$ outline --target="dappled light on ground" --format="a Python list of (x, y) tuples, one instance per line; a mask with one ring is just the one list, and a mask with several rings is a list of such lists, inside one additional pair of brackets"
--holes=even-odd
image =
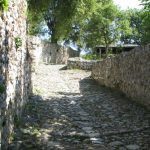
[(133, 103), (122, 94), (100, 86), (96, 82), (90, 78), (90, 72), (78, 70), (60, 70), (65, 66), (53, 65), (40, 65), (34, 76), (34, 95), (30, 98), (30, 102), (26, 106), (22, 121), (16, 129), (14, 141), (10, 146), (10, 149), (29, 150), (52, 150), (58, 149), (67, 150), (87, 149), (94, 150), (107, 150), (120, 149), (118, 150), (131, 149), (148, 150), (150, 130), (149, 123), (150, 114), (144, 108)]

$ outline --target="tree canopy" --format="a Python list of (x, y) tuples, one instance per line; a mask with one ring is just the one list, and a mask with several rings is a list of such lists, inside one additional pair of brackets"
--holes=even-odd
[(142, 3), (144, 6), (142, 17), (142, 26), (143, 30), (142, 41), (144, 44), (150, 43), (150, 0), (142, 0)]
[(37, 34), (41, 29), (41, 23), (45, 21), (48, 28), (51, 39), (51, 42), (56, 43), (60, 40), (67, 41), (72, 41), (76, 43), (80, 47), (84, 45), (91, 48), (97, 45), (105, 45), (106, 49), (108, 49), (109, 45), (117, 43), (119, 41), (125, 44), (135, 43), (136, 44), (141, 44), (141, 42), (148, 43), (150, 38), (150, 24), (149, 26), (150, 18), (150, 4), (149, 0), (142, 0), (142, 4), (145, 6), (143, 10), (132, 9), (124, 11), (120, 10), (113, 2), (112, 0), (52, 0), (28, 0), (29, 9), (28, 10), (28, 16), (29, 34)]
[[(52, 42), (56, 42), (57, 40), (66, 38), (72, 29), (72, 26), (76, 20), (82, 20), (84, 15), (85, 16), (88, 17), (94, 8), (96, 1), (96, 0), (52, 0), (47, 0), (41, 1), (39, 0), (38, 2), (35, 0), (29, 0), (29, 24), (35, 26), (35, 22), (38, 25), (35, 27), (38, 27), (39, 21), (45, 20), (50, 31), (51, 38)], [(40, 4), (40, 7), (35, 7), (35, 4), (39, 6)], [(32, 26), (30, 27), (31, 31), (33, 30)], [(34, 30), (33, 33), (34, 35)]]
[(121, 39), (120, 40), (125, 44), (136, 44), (140, 45), (142, 37), (143, 32), (142, 23), (142, 16), (143, 12), (141, 10), (137, 9), (129, 9), (122, 12), (122, 18), (124, 18), (123, 20), (127, 21), (125, 22), (128, 23), (129, 28), (128, 32), (124, 32), (126, 33), (123, 32), (121, 35)]

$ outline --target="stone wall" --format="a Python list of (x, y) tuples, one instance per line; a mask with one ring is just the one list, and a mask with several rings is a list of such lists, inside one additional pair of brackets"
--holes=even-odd
[(53, 44), (49, 42), (43, 42), (42, 56), (43, 62), (57, 64), (67, 64), (67, 62), (68, 58), (73, 57), (79, 57), (79, 52), (74, 50), (73, 49), (58, 45), (59, 44)]
[(97, 61), (93, 60), (85, 60), (79, 57), (74, 57), (76, 58), (69, 58), (67, 64), (67, 68), (70, 69), (77, 69), (88, 70), (92, 70), (93, 64), (94, 66)]
[(0, 125), (1, 139), (0, 141), (1, 149), (6, 150), (8, 145), (11, 141), (11, 139), (13, 132), (13, 127), (17, 124), (24, 105), (28, 99), (28, 96), (31, 92), (31, 66), (30, 68), (31, 61), (29, 53), (26, 47), (26, 11), (27, 5), (26, 0), (9, 0), (9, 8), (7, 12), (3, 12), (0, 17), (0, 118)]
[(125, 93), (126, 95), (135, 101), (146, 106), (149, 110), (150, 108), (150, 45), (146, 47), (139, 47), (129, 52), (123, 53), (114, 57), (105, 59), (105, 60), (100, 61), (95, 64), (92, 70), (92, 77), (96, 80), (101, 84), (109, 87), (118, 89)]
[(42, 57), (42, 50), (43, 46), (42, 48), (42, 42), (40, 38), (36, 36), (28, 36), (27, 39), (28, 37), (27, 41), (28, 41), (27, 45), (28, 45), (29, 54), (32, 59), (32, 65), (31, 63), (32, 67), (33, 72), (35, 69), (41, 61)]

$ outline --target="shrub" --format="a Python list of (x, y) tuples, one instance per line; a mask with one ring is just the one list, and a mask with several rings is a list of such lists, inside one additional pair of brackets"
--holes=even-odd
[(90, 60), (97, 60), (101, 59), (101, 57), (95, 54), (89, 54), (82, 56), (83, 59)]

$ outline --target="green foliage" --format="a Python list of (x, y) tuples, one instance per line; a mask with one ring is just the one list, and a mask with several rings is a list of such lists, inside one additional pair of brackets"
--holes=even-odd
[(95, 54), (85, 54), (87, 55), (83, 55), (82, 58), (88, 60), (100, 60), (101, 58), (101, 57)]
[(3, 84), (0, 84), (0, 93), (3, 94), (1, 93), (5, 92), (5, 88)]
[(142, 11), (136, 9), (123, 11), (119, 10), (114, 4), (112, 0), (52, 0), (28, 0), (28, 7), (29, 5), (28, 14), (28, 26), (29, 28), (28, 33), (32, 35), (37, 34), (41, 32), (41, 26), (43, 26), (44, 20), (49, 29), (49, 33), (51, 38), (51, 42), (55, 43), (60, 40), (71, 41), (75, 42), (79, 47), (85, 46), (92, 48), (98, 45), (103, 45), (106, 47), (106, 51), (108, 51), (110, 45), (116, 44), (120, 39), (122, 43), (127, 44), (133, 43), (140, 44), (142, 40), (143, 42), (148, 43), (150, 36), (150, 24), (149, 26), (150, 18), (150, 11), (149, 0), (142, 0), (145, 7)]
[(44, 20), (44, 12), (48, 10), (48, 7), (51, 0), (29, 0), (27, 1), (28, 3), (27, 20), (28, 28), (28, 34), (33, 35), (38, 35), (36, 34), (40, 33), (41, 29), (41, 22), (45, 21)]
[(120, 27), (120, 23), (118, 19), (117, 20), (118, 11), (117, 7), (113, 4), (113, 2), (109, 0), (110, 1), (103, 1), (97, 4), (97, 8), (90, 18), (87, 22), (84, 29), (84, 34), (83, 39), (84, 37), (84, 42), (86, 43), (87, 47), (91, 47), (92, 48), (96, 46), (97, 45), (105, 45), (106, 49), (108, 49), (109, 45), (115, 43), (116, 40), (118, 39)]
[(8, 6), (9, 0), (0, 0), (0, 9), (5, 10), (9, 9), (8, 8)]
[(69, 35), (72, 30), (73, 25), (77, 23), (78, 24), (80, 23), (91, 15), (91, 10), (92, 12), (96, 1), (94, 0), (73, 0), (68, 0), (64, 1), (60, 0), (52, 0), (50, 4), (50, 8), (49, 9), (46, 13), (45, 15), (45, 19), (46, 21), (51, 34), (51, 41), (54, 42), (68, 38)]
[(14, 122), (16, 127), (18, 128), (20, 126), (21, 122), (21, 121), (17, 115), (15, 115), (14, 118)]
[(28, 34), (31, 35), (37, 35), (39, 32), (40, 34), (41, 28), (42, 25), (40, 24), (44, 21), (43, 14), (41, 13), (37, 13), (37, 12), (33, 10), (35, 9), (31, 10), (28, 10), (27, 12), (27, 16), (28, 30)]
[(20, 37), (16, 37), (15, 40), (16, 47), (17, 49), (22, 46), (22, 39)]
[(116, 55), (114, 54), (113, 53), (111, 49), (108, 49), (108, 50), (107, 54), (102, 55), (102, 58), (110, 57), (114, 57)]
[(122, 14), (122, 19), (123, 17), (125, 21), (128, 22), (129, 30), (125, 30), (128, 32), (122, 32), (121, 37), (121, 41), (125, 44), (141, 44), (141, 39), (143, 31), (142, 24), (142, 11), (137, 9), (129, 9), (121, 12)]
[[(53, 42), (57, 42), (58, 40), (62, 40), (67, 39), (72, 29), (72, 27), (75, 23), (76, 22), (80, 22), (80, 23), (91, 15), (91, 13), (94, 9), (96, 1), (96, 0), (50, 0), (46, 0), (42, 1), (40, 0), (36, 1), (34, 0), (30, 0), (28, 1), (29, 5), (28, 21), (29, 27), (29, 33), (37, 34), (36, 30), (37, 31), (39, 31), (39, 30), (38, 26), (40, 21), (43, 21), (43, 17), (44, 18), (49, 29), (51, 37), (51, 41)], [(34, 27), (36, 28), (31, 28)]]
[(144, 32), (143, 30), (142, 41), (143, 44), (147, 44), (150, 43), (150, 1), (148, 0), (142, 0), (142, 2), (144, 6), (142, 17), (143, 22), (142, 20), (142, 25)]

